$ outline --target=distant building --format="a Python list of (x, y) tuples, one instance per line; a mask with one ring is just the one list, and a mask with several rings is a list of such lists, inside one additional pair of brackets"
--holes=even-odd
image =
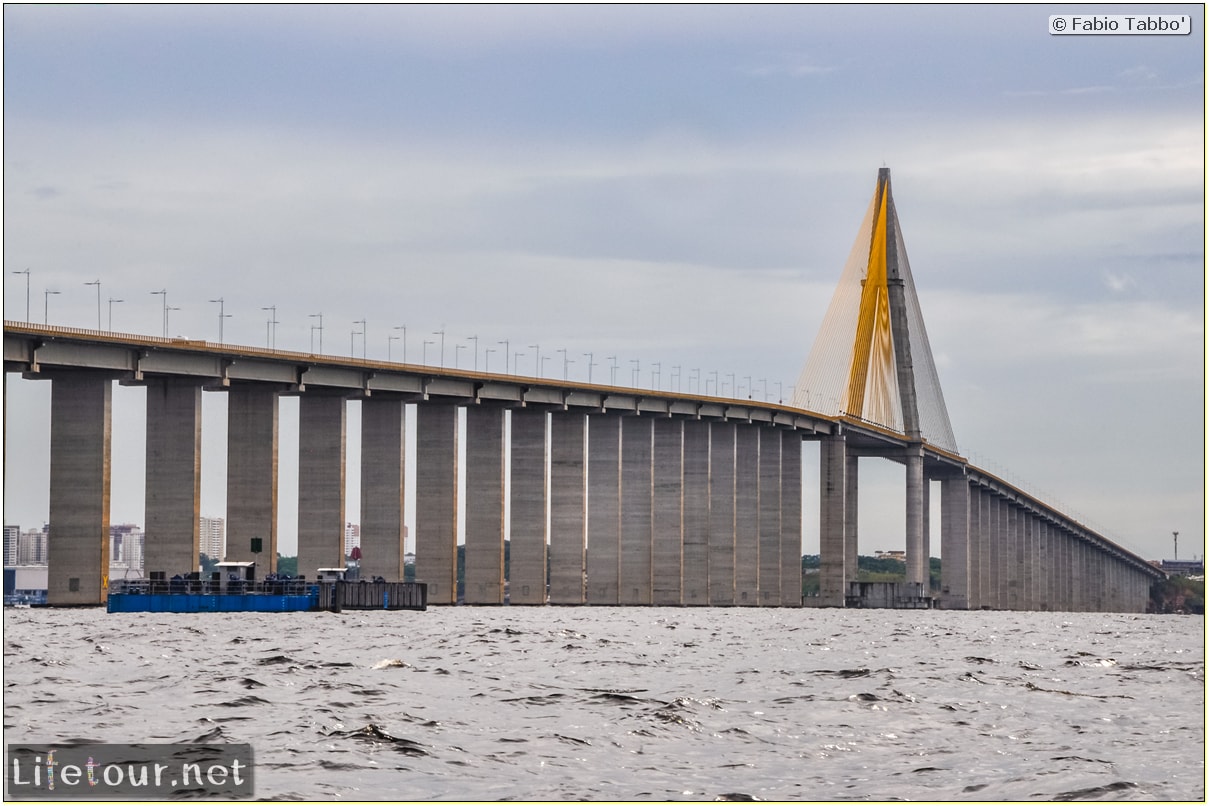
[(20, 543), (20, 529), (19, 525), (4, 525), (4, 555), (3, 564), (7, 567), (17, 565)]
[(48, 545), (49, 525), (47, 524), (40, 530), (32, 530), (22, 533), (19, 541), (16, 565), (22, 566), (35, 565), (46, 565), (48, 560)]
[(213, 559), (221, 561), (225, 558), (226, 548), (225, 519), (200, 516), (200, 552)]
[(143, 568), (143, 562), (145, 543), (145, 534), (140, 526), (134, 524), (110, 524), (110, 559), (111, 565), (127, 568), (139, 569)]
[(354, 547), (359, 547), (360, 541), (360, 531), (359, 524), (346, 523), (345, 532), (344, 549), (344, 553), (346, 557), (350, 556)]
[(1159, 566), (1162, 570), (1171, 575), (1178, 576), (1204, 576), (1204, 559), (1184, 561), (1176, 560), (1162, 560)]

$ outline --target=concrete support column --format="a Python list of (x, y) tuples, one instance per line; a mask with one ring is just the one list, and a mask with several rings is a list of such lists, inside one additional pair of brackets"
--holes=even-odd
[[(968, 609), (979, 609), (982, 603), (981, 592), (981, 511), (982, 494), (980, 488), (976, 487), (969, 490), (968, 499), (968, 591)], [(942, 553), (947, 558), (947, 550), (942, 547)], [(944, 572), (942, 563), (942, 577)]]
[(622, 419), (620, 543), (620, 564), (618, 592), (619, 603), (629, 605), (650, 605), (652, 601), (652, 515), (653, 493), (652, 477), (653, 421), (648, 418), (628, 416)]
[[(278, 468), (278, 433), (279, 389), (270, 384), (231, 384), (227, 393), (228, 415), (227, 488), (227, 539), (226, 560), (231, 561), (257, 561), (263, 566), (258, 569), (261, 574), (276, 571), (277, 543)], [(258, 558), (250, 550), (251, 538), (261, 538), (262, 552)]]
[(781, 431), (782, 444), (781, 461), (781, 529), (780, 540), (781, 574), (780, 578), (781, 606), (800, 607), (802, 602), (802, 438), (796, 430)]
[(1059, 529), (1057, 535), (1060, 547), (1059, 575), (1061, 580), (1059, 595), (1060, 610), (1068, 612), (1073, 610), (1072, 594), (1073, 586), (1073, 567), (1072, 563), (1073, 543), (1071, 536), (1065, 529)]
[(416, 452), (416, 511), (415, 515), (416, 581), (427, 583), (429, 604), (457, 604), (458, 441), (458, 408), (454, 403), (424, 402), (417, 405)]
[(199, 567), (201, 452), (201, 418), (202, 380), (157, 378), (146, 383), (146, 456), (144, 572), (163, 571), (169, 578), (175, 574), (197, 571)]
[(1022, 565), (1020, 552), (1021, 548), (1019, 525), (1019, 518), (1022, 513), (1013, 503), (1009, 503), (1006, 509), (1005, 535), (1005, 546), (1007, 550), (1005, 569), (1007, 573), (1007, 598), (1006, 603), (1002, 603), (1006, 609), (1014, 611), (1022, 610), (1022, 606), (1020, 594)]
[(1006, 517), (1004, 500), (997, 495), (989, 494), (989, 561), (987, 565), (989, 573), (989, 585), (987, 591), (987, 606), (996, 610), (1005, 608), (1006, 598), (1004, 591), (1005, 575), (1002, 568), (1008, 553), (1003, 548), (1003, 525)]
[(780, 578), (781, 574), (781, 557), (780, 550), (781, 528), (781, 436), (777, 430), (767, 427), (755, 429), (759, 439), (759, 516), (758, 603), (762, 606), (781, 606)]
[(700, 606), (709, 604), (710, 476), (710, 426), (708, 422), (688, 419), (683, 426), (683, 500), (682, 509), (683, 527), (682, 604)]
[(928, 559), (925, 552), (924, 533), (924, 506), (923, 501), (927, 489), (923, 473), (923, 451), (921, 445), (915, 444), (906, 449), (906, 503), (906, 582), (911, 583), (922, 583), (927, 592), (928, 580)]
[(405, 470), (405, 403), (401, 400), (375, 396), (364, 399), (361, 404), (361, 506), (360, 510), (361, 564), (362, 578), (381, 577), (388, 581), (402, 581), (405, 573), (405, 537), (404, 510)]
[(963, 473), (945, 478), (942, 484), (941, 497), (941, 550), (943, 557), (941, 569), (941, 607), (948, 609), (968, 609), (970, 566), (969, 557), (970, 493), (968, 481)]
[(652, 602), (656, 605), (678, 605), (682, 604), (683, 538), (684, 451), (683, 436), (684, 421), (677, 418), (661, 418), (653, 421), (653, 441), (652, 568), (653, 589)]
[(859, 578), (859, 543), (858, 539), (859, 527), (859, 459), (856, 453), (849, 450), (846, 457), (844, 504), (844, 582), (843, 591), (847, 590), (847, 583), (857, 582)]
[(847, 483), (847, 453), (843, 435), (834, 435), (821, 439), (820, 444), (820, 604), (825, 606), (844, 607), (846, 594), (845, 502)]
[(465, 604), (502, 604), (504, 600), (504, 577), (505, 409), (481, 404), (466, 407), (466, 473), (465, 490), (466, 500), (464, 598)]
[(299, 398), (298, 523), (298, 572), (308, 579), (317, 579), (319, 568), (345, 568), (345, 511), (346, 400), (341, 396), (318, 393), (305, 393)]
[(757, 606), (759, 602), (760, 535), (759, 482), (760, 478), (759, 467), (759, 425), (738, 424), (736, 434), (735, 471), (735, 604), (742, 606)]
[(111, 458), (111, 418), (112, 378), (82, 371), (53, 377), (51, 391), (51, 414), (48, 567), (48, 605), (95, 605), (104, 603), (108, 594)]
[(585, 602), (587, 500), (586, 496), (587, 484), (586, 443), (588, 418), (585, 414), (571, 411), (551, 412), (550, 527), (549, 563), (550, 587), (549, 601), (553, 604), (579, 605)]
[(723, 606), (735, 604), (735, 571), (736, 523), (735, 508), (736, 486), (736, 424), (727, 422), (710, 423), (710, 467), (709, 592), (709, 604)]
[(619, 553), (621, 498), (621, 452), (622, 416), (610, 414), (591, 415), (588, 439), (588, 480), (587, 599), (590, 604), (607, 605), (619, 605)]
[(1030, 521), (1030, 531), (1031, 551), (1030, 570), (1032, 582), (1030, 589), (1032, 609), (1037, 610), (1044, 610), (1045, 595), (1044, 556), (1044, 548), (1042, 540), (1042, 522), (1039, 516), (1034, 516)]
[[(546, 480), (547, 416), (545, 412), (528, 409), (513, 409), (510, 416), (511, 434), (511, 458), (510, 553), (508, 591), (510, 604), (545, 604), (547, 596), (547, 484)], [(582, 525), (578, 565), (582, 568)], [(580, 445), (582, 458), (582, 439)]]

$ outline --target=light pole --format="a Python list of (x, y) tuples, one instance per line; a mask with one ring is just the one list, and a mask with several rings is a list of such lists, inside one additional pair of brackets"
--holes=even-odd
[(455, 346), (455, 369), (459, 368), (459, 352), (461, 349), (465, 349), (465, 345), (457, 344)]
[(487, 348), (484, 352), (485, 363), (484, 370), (485, 373), (489, 373), (489, 357), (491, 353), (495, 351), (495, 348)]
[[(719, 384), (718, 380), (719, 372), (715, 370), (716, 371), (711, 371), (710, 375), (713, 375), (715, 395), (720, 395), (719, 388)], [(707, 384), (707, 395), (708, 393), (708, 382)]]
[(168, 332), (168, 318), (171, 311), (177, 311), (182, 310), (178, 307), (170, 306), (165, 310), (165, 331)]
[(617, 357), (615, 356), (607, 356), (607, 358), (613, 362), (610, 368), (610, 386), (616, 386), (616, 373), (618, 368)]
[(658, 389), (658, 384), (661, 379), (661, 362), (653, 363), (652, 376), (652, 389)]
[(363, 318), (364, 319), (355, 321), (354, 324), (360, 324), (362, 327), (361, 334), (363, 338), (363, 361), (367, 356), (367, 349), (366, 345), (367, 333), (367, 320)]
[(440, 344), (440, 367), (444, 368), (444, 342), (445, 332), (443, 328), (441, 330), (433, 332), (433, 335), (438, 335), (441, 337)]
[(727, 373), (730, 380), (730, 387), (732, 391), (732, 397), (738, 397), (737, 390), (735, 384), (735, 373)]
[(422, 351), (422, 364), (427, 365), (426, 353), (426, 349), (429, 344), (436, 343), (429, 340), (423, 340)]
[[(319, 332), (319, 354), (323, 354), (323, 313), (321, 313), (308, 315), (308, 318), (317, 318), (319, 321), (317, 328)], [(313, 329), (312, 331), (312, 339), (313, 337)], [(313, 346), (312, 351), (313, 353)]]
[(682, 367), (678, 365), (672, 368), (671, 377), (669, 380), (669, 388), (671, 384), (671, 378), (675, 379), (676, 383), (676, 390), (679, 394), (681, 390), (680, 385)]
[(211, 302), (220, 304), (220, 311), (218, 315), (219, 329), (219, 344), (224, 343), (224, 320), (231, 316), (225, 314), (225, 307), (224, 298), (220, 297), (221, 298), (209, 300)]
[(505, 374), (509, 374), (508, 364), (509, 366), (510, 345), (508, 340), (503, 340), (496, 343), (504, 345), (505, 367)]
[(535, 376), (540, 378), (540, 350), (539, 345), (535, 344), (533, 345), (529, 345), (530, 348), (535, 349)]
[(690, 371), (689, 385), (690, 387), (689, 391), (692, 392), (692, 385), (693, 375), (696, 374), (697, 378), (697, 393), (700, 394), (701, 393), (700, 384), (700, 368), (695, 368)]
[(519, 365), (519, 358), (525, 354), (520, 351), (516, 351), (513, 355), (513, 360), (512, 364), (513, 368), (513, 374), (517, 374)]
[(162, 318), (163, 338), (167, 338), (167, 315), (166, 288), (165, 290), (149, 292), (153, 295), (161, 295), (163, 307), (162, 314)]
[(266, 325), (266, 347), (275, 350), (275, 327), (277, 323), (276, 316), (276, 306), (261, 307), (261, 310), (271, 312), (271, 316)]
[(48, 300), (50, 295), (57, 295), (61, 292), (47, 289), (45, 292), (44, 301), (44, 324), (48, 324)]
[(555, 352), (559, 352), (563, 354), (564, 373), (564, 381), (568, 380), (567, 379), (568, 361), (566, 348), (560, 348)]
[(90, 285), (95, 285), (97, 290), (98, 324), (98, 331), (100, 331), (102, 326), (101, 323), (101, 281), (99, 280), (83, 283), (87, 286)]
[(406, 326), (396, 326), (392, 329), (403, 331), (402, 342), (403, 340), (403, 356), (402, 361), (405, 365), (407, 362), (406, 332), (407, 330)]
[(632, 387), (635, 388), (638, 386), (638, 378), (640, 370), (640, 359), (631, 359), (630, 363), (634, 364), (633, 373)]
[(474, 372), (478, 370), (477, 364), (478, 352), (478, 341), (479, 337), (477, 335), (466, 337), (474, 342)]
[(120, 303), (125, 301), (121, 299), (109, 298), (109, 330), (111, 333), (113, 329), (112, 320), (112, 309), (113, 303), (117, 302)]
[(25, 320), (28, 324), (30, 320), (30, 271), (28, 268), (21, 271), (14, 271), (13, 274), (25, 274), (27, 282), (26, 295), (26, 315)]
[(388, 362), (391, 361), (391, 343), (395, 340), (397, 340), (401, 337), (397, 336), (388, 334)]
[(593, 353), (589, 352), (582, 355), (588, 358), (588, 383), (591, 384), (592, 382), (592, 369), (595, 365), (593, 362)]

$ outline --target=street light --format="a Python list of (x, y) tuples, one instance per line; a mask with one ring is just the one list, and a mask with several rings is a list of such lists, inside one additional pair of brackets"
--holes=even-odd
[(166, 288), (165, 290), (149, 292), (153, 295), (161, 295), (163, 306), (162, 315), (163, 338), (167, 338), (167, 324), (168, 314), (167, 316)]
[(101, 281), (99, 280), (84, 283), (86, 286), (91, 285), (95, 285), (97, 289), (98, 322), (98, 331), (100, 331), (102, 326), (101, 323)]
[(121, 299), (109, 298), (109, 330), (111, 333), (113, 329), (112, 320), (112, 309), (113, 303), (117, 302), (120, 303), (125, 301)]
[(26, 307), (26, 316), (25, 320), (28, 324), (30, 320), (30, 269), (26, 269), (21, 271), (14, 271), (13, 274), (24, 274), (27, 280)]
[[(275, 325), (277, 324), (276, 315), (276, 306), (261, 307), (261, 310), (267, 311), (271, 311), (271, 317), (266, 325), (266, 347), (275, 350)], [(271, 343), (270, 340), (270, 331), (271, 333)]]
[(367, 331), (367, 322), (364, 318), (361, 320), (354, 321), (354, 324), (360, 324), (362, 327), (361, 334), (363, 338), (363, 361), (366, 357), (367, 351), (366, 345)]
[(403, 331), (402, 341), (403, 339), (403, 356), (402, 361), (405, 365), (407, 362), (406, 335), (407, 326), (396, 326), (392, 329), (399, 330)]
[(560, 348), (555, 352), (559, 352), (563, 354), (564, 374), (564, 381), (568, 380), (567, 379), (567, 368), (568, 364), (567, 353), (567, 348)]
[(466, 337), (474, 342), (474, 372), (478, 370), (477, 364), (478, 352), (478, 335)]
[(487, 348), (484, 352), (485, 363), (484, 370), (485, 373), (489, 373), (489, 357), (491, 353), (495, 351), (495, 348)]
[(505, 348), (504, 352), (505, 360), (505, 374), (509, 374), (508, 366), (509, 362), (510, 349), (510, 345), (508, 340), (503, 340), (496, 343), (503, 344)]
[[(321, 313), (308, 315), (308, 318), (318, 318), (319, 322), (317, 328), (319, 332), (319, 354), (323, 354), (323, 313)], [(312, 340), (313, 338), (313, 329), (312, 331)], [(312, 353), (313, 351), (313, 345), (312, 347)]]
[(397, 340), (401, 337), (397, 336), (388, 334), (388, 362), (391, 361), (391, 343), (395, 340)]
[(459, 352), (461, 349), (465, 349), (465, 345), (457, 344), (455, 346), (455, 369), (459, 368)]
[(638, 386), (638, 378), (640, 370), (640, 359), (631, 359), (630, 363), (634, 364), (633, 373), (632, 387), (635, 388)]
[(582, 355), (588, 358), (588, 383), (591, 384), (592, 382), (592, 369), (595, 365), (593, 362), (593, 353), (589, 352)]
[(616, 356), (608, 356), (605, 357), (613, 362), (610, 368), (610, 386), (616, 386), (616, 374), (618, 366)]
[(434, 344), (435, 342), (428, 340), (424, 340), (422, 347), (422, 364), (427, 365), (426, 353), (426, 349), (429, 344)]
[(652, 378), (652, 389), (658, 389), (658, 384), (661, 377), (661, 362), (653, 363)]
[(438, 335), (441, 337), (440, 344), (440, 367), (444, 368), (444, 342), (445, 332), (443, 328), (441, 330), (433, 332), (433, 335)]
[(219, 344), (224, 343), (224, 319), (232, 316), (225, 314), (225, 307), (224, 298), (220, 297), (221, 298), (209, 300), (211, 302), (220, 304), (220, 311), (218, 315), (219, 329)]
[(60, 294), (60, 292), (47, 289), (45, 292), (44, 303), (44, 324), (48, 324), (48, 300), (50, 295), (55, 295)]

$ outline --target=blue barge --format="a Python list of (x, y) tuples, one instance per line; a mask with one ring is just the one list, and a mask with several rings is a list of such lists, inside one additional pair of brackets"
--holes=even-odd
[(255, 579), (255, 563), (219, 563), (219, 570), (204, 580), (197, 572), (164, 580), (164, 574), (153, 572), (150, 579), (120, 580), (112, 582), (107, 599), (107, 613), (153, 612), (180, 613), (215, 612), (293, 612), (383, 609), (390, 610), (426, 610), (427, 584), (418, 582), (348, 581), (343, 579), (344, 569), (320, 569), (320, 578), (314, 581), (271, 575), (262, 580)]

